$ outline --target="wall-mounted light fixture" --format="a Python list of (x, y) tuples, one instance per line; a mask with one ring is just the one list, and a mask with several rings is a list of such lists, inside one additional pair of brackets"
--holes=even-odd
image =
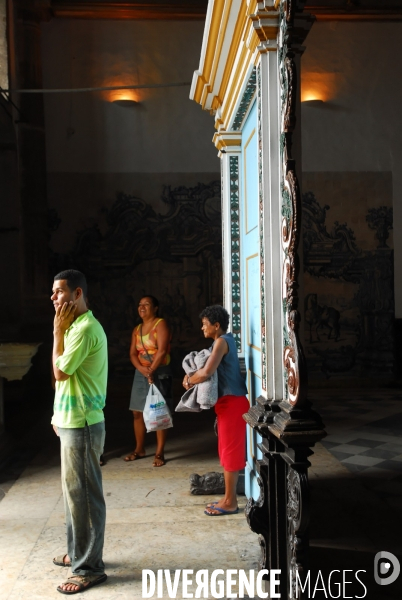
[(121, 107), (128, 108), (134, 108), (138, 106), (141, 99), (136, 90), (123, 89), (117, 90), (117, 89), (111, 91), (105, 95), (105, 99), (109, 102)]
[(116, 105), (128, 108), (133, 108), (139, 105), (139, 102), (135, 100), (131, 99), (116, 99), (111, 102)]
[(303, 100), (302, 103), (303, 106), (315, 107), (319, 107), (324, 105), (324, 101), (321, 99), (309, 99), (307, 100)]

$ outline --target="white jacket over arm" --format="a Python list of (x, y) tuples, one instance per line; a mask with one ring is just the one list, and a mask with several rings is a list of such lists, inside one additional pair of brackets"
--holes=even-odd
[[(191, 388), (186, 390), (176, 408), (176, 412), (200, 412), (214, 406), (218, 399), (218, 376), (216, 370), (210, 378), (203, 382), (196, 384)], [(205, 349), (199, 352), (193, 351), (188, 354), (183, 360), (182, 366), (187, 375), (191, 376), (195, 372), (203, 367), (211, 354), (211, 350)]]

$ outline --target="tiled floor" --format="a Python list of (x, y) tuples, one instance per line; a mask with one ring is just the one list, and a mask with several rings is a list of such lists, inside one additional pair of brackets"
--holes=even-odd
[(328, 436), (321, 442), (329, 451), (335, 457), (352, 472), (359, 472), (363, 475), (375, 474), (379, 477), (390, 479), (402, 479), (402, 390), (347, 390), (313, 390), (310, 395), (314, 405), (323, 418)]
[[(182, 413), (170, 435), (167, 450), (168, 464), (162, 469), (152, 469), (152, 451), (143, 462), (127, 464), (118, 457), (120, 444), (132, 444), (132, 426), (125, 397), (121, 403), (116, 392), (109, 401), (107, 463), (103, 470), (108, 519), (105, 553), (109, 577), (105, 585), (88, 591), (88, 597), (137, 600), (141, 598), (141, 568), (178, 568), (256, 568), (260, 553), (257, 536), (250, 531), (242, 514), (213, 521), (202, 514), (207, 498), (189, 495), (188, 475), (192, 472), (204, 473), (217, 468), (216, 439), (213, 433), (213, 416), (201, 428), (203, 417)], [(402, 558), (402, 544), (399, 532), (402, 513), (402, 440), (401, 436), (402, 390), (333, 390), (311, 390), (310, 395), (314, 408), (322, 415), (328, 436), (314, 448), (309, 474), (311, 494), (310, 549), (310, 567), (326, 573), (364, 569), (369, 590), (366, 600), (400, 600), (402, 593), (398, 582), (379, 590), (373, 579), (373, 559), (378, 550), (386, 550)], [(49, 440), (44, 433), (40, 440), (45, 446), (38, 455), (33, 444), (38, 442), (37, 431), (24, 437), (13, 461), (0, 470), (0, 484), (4, 498), (0, 503), (0, 596), (10, 600), (42, 600), (59, 596), (56, 587), (65, 575), (51, 563), (52, 556), (62, 553), (64, 546), (64, 521), (61, 497), (57, 439), (47, 424)], [(342, 597), (361, 597), (361, 588), (356, 596), (351, 593)], [(239, 498), (241, 509), (245, 504), (245, 498)], [(23, 467), (34, 457), (28, 468)], [(120, 451), (133, 449), (131, 445)], [(313, 595), (318, 600), (325, 596)]]

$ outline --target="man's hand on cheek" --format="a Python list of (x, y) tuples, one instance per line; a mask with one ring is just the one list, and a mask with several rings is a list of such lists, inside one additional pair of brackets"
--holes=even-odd
[(60, 332), (64, 334), (71, 325), (74, 320), (75, 313), (76, 309), (76, 305), (71, 301), (69, 303), (65, 303), (60, 307), (59, 305), (56, 309), (54, 320), (54, 332)]

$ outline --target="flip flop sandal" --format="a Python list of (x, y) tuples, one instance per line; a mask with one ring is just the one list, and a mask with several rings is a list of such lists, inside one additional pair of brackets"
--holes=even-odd
[(65, 557), (69, 555), (65, 554), (64, 555), (60, 555), (55, 557), (53, 560), (53, 564), (57, 566), (66, 567), (71, 567), (71, 561), (67, 562), (64, 561)]
[(94, 586), (103, 583), (107, 578), (107, 574), (101, 575), (89, 575), (85, 576), (77, 575), (71, 577), (66, 580), (62, 585), (66, 585), (71, 584), (76, 586), (80, 589), (69, 591), (71, 590), (64, 590), (59, 586), (56, 588), (60, 593), (68, 595), (72, 594), (81, 593)]
[(211, 507), (211, 509), (218, 512), (212, 513), (211, 513), (206, 510), (204, 510), (204, 514), (208, 516), (216, 516), (229, 515), (236, 514), (240, 511), (239, 510), (238, 506), (235, 510), (231, 511), (228, 511), (222, 508), (216, 507)]
[[(166, 463), (164, 456), (164, 455), (159, 454), (155, 454), (154, 460), (153, 463), (153, 467), (160, 467), (165, 465)], [(157, 460), (162, 462), (162, 464), (157, 464), (156, 462)]]
[(125, 457), (124, 460), (126, 462), (130, 462), (141, 459), (146, 457), (146, 455), (139, 455), (138, 453), (134, 452)]

